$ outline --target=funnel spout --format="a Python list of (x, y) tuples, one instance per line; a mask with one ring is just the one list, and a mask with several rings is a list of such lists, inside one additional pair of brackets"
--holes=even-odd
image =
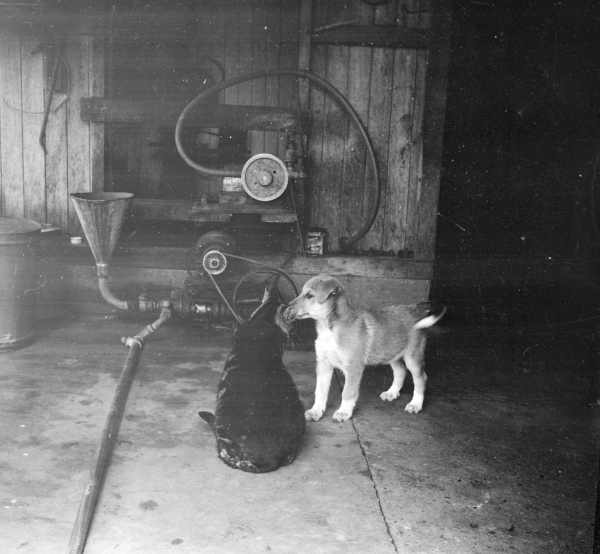
[(127, 310), (129, 307), (127, 301), (121, 300), (116, 297), (112, 292), (109, 287), (108, 282), (108, 278), (98, 276), (98, 284), (100, 292), (104, 300), (110, 304), (122, 310)]
[(108, 192), (100, 193), (71, 193), (71, 198), (88, 243), (97, 264), (108, 264), (118, 241), (125, 216), (134, 195), (130, 193)]
[(102, 296), (107, 302), (121, 310), (127, 310), (129, 306), (127, 302), (119, 299), (112, 293), (108, 285), (108, 265), (118, 241), (125, 216), (133, 197), (132, 193), (106, 192), (98, 193), (74, 193), (70, 195), (76, 212), (96, 263), (99, 289)]

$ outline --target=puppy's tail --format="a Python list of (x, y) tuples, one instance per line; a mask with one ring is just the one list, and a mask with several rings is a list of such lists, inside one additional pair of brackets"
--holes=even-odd
[(215, 417), (213, 413), (204, 411), (199, 411), (198, 414), (210, 427), (214, 434), (216, 432), (215, 421)]
[(414, 326), (415, 329), (423, 329), (431, 327), (438, 323), (444, 316), (448, 310), (444, 306), (440, 313), (436, 314), (429, 315), (423, 318), (417, 322)]

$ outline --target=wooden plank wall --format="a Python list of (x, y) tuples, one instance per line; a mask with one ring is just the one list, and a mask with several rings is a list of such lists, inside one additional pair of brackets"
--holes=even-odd
[[(423, 172), (423, 125), (428, 51), (354, 46), (315, 45), (312, 49), (310, 66), (313, 71), (329, 80), (347, 96), (368, 128), (377, 153), (383, 193), (378, 215), (370, 232), (357, 246), (361, 249), (390, 251), (432, 257), (433, 239), (430, 232), (426, 232), (429, 245), (419, 238), (424, 226), (418, 213), (436, 219), (435, 206), (428, 211), (420, 210)], [(363, 222), (374, 195), (374, 184), (364, 146), (357, 131), (332, 99), (313, 88), (310, 95), (312, 128), (309, 139), (309, 217), (312, 224), (327, 228), (334, 251), (341, 237), (351, 235)], [(198, 27), (193, 62), (198, 66), (203, 56), (211, 56), (222, 62), (227, 77), (266, 68), (298, 67), (299, 1), (295, 0), (265, 1), (226, 2), (196, 8), (204, 14)], [(429, 28), (432, 8), (429, 0), (394, 0), (374, 7), (360, 0), (313, 0), (313, 29), (341, 22), (391, 24)], [(277, 105), (296, 108), (299, 89), (292, 78), (250, 81), (226, 90), (220, 100), (232, 104)], [(127, 189), (151, 197), (158, 184), (152, 185), (152, 180), (169, 179), (156, 164), (160, 164), (139, 141), (148, 141), (143, 132), (132, 143), (130, 130), (121, 135), (114, 148), (117, 152), (128, 152), (127, 175), (150, 174), (142, 182)], [(248, 155), (265, 151), (283, 156), (284, 146), (278, 133), (250, 132), (248, 138)], [(115, 56), (117, 65), (126, 61), (127, 53)], [(140, 89), (140, 82), (129, 83), (132, 91)], [(435, 204), (437, 195), (426, 197)], [(156, 66), (166, 62), (156, 58)], [(121, 82), (122, 89), (128, 89), (127, 83)], [(140, 159), (139, 151), (147, 153)], [(162, 87), (168, 91), (169, 82)]]
[[(282, 0), (278, 2), (240, 2), (238, 6), (227, 2), (210, 9), (210, 13), (198, 32), (209, 39), (198, 41), (196, 55), (200, 58), (204, 55), (212, 56), (222, 61), (227, 77), (268, 69), (285, 68), (296, 68), (298, 64), (298, 42), (299, 2), (295, 0)], [(279, 106), (297, 108), (297, 87), (294, 80), (288, 77), (257, 79), (227, 89), (222, 96), (222, 101), (229, 104)], [(251, 131), (248, 135), (248, 150), (251, 155), (262, 152), (267, 152), (284, 156), (283, 136), (276, 132)]]
[(49, 89), (50, 60), (40, 49), (40, 37), (0, 26), (0, 213), (6, 216), (30, 218), (39, 222), (55, 225), (69, 232), (79, 232), (79, 225), (70, 204), (69, 192), (101, 190), (103, 185), (103, 157), (104, 139), (102, 126), (82, 122), (79, 113), (79, 100), (82, 96), (103, 95), (103, 43), (84, 36), (77, 36), (67, 40), (64, 50), (64, 58), (70, 69), (70, 89), (67, 94), (56, 94), (53, 99), (47, 127), (46, 140), (47, 151), (45, 156), (39, 142), (45, 103)]
[[(427, 50), (417, 50), (317, 44), (312, 49), (311, 69), (329, 80), (348, 97), (368, 129), (377, 154), (383, 195), (378, 215), (370, 232), (358, 244), (358, 248), (422, 254), (423, 250), (419, 242), (416, 209), (420, 199), (423, 173), (423, 121), (425, 98), (425, 82), (428, 54)], [(310, 98), (313, 124), (310, 140), (310, 160), (312, 223), (328, 230), (330, 242), (335, 249), (340, 237), (348, 236), (359, 227), (365, 217), (374, 193), (374, 181), (365, 159), (365, 150), (356, 129), (342, 116), (340, 108), (314, 89)], [(313, 27), (317, 28), (341, 22), (391, 24), (429, 28), (432, 9), (428, 0), (403, 0), (372, 6), (359, 0), (316, 0), (313, 12)]]
[[(0, 198), (2, 214), (32, 217), (71, 230), (77, 227), (68, 198), (69, 192), (91, 190), (130, 190), (142, 196), (195, 196), (194, 174), (177, 157), (172, 144), (172, 129), (107, 126), (106, 167), (103, 161), (104, 127), (83, 123), (78, 115), (81, 96), (104, 95), (103, 42), (78, 34), (69, 39), (65, 53), (71, 69), (71, 87), (67, 97), (58, 95), (54, 100), (47, 132), (48, 154), (44, 157), (37, 142), (47, 87), (44, 55), (32, 54), (37, 40), (0, 27)], [(346, 94), (368, 129), (376, 150), (382, 182), (382, 200), (373, 228), (359, 244), (360, 249), (413, 253), (419, 258), (431, 258), (433, 253), (440, 160), (424, 171), (423, 159), (426, 98), (443, 111), (443, 92), (425, 88), (430, 51), (418, 50), (313, 44), (310, 63), (311, 70), (325, 77)], [(194, 80), (194, 71), (208, 55), (222, 62), (227, 77), (266, 68), (297, 68), (300, 0), (239, 0), (195, 6), (202, 14), (195, 35), (147, 38), (134, 44), (126, 37), (114, 42), (107, 79), (107, 96), (176, 95), (190, 99), (202, 86)], [(312, 124), (309, 136), (309, 177), (307, 185), (310, 223), (327, 229), (334, 251), (341, 237), (349, 235), (362, 224), (374, 193), (374, 182), (358, 132), (332, 100), (313, 88), (309, 95)], [(313, 0), (313, 29), (342, 22), (392, 24), (429, 28), (438, 0), (394, 0), (375, 6), (361, 0)], [(284, 77), (245, 83), (224, 91), (220, 101), (236, 104), (275, 105), (296, 108), (299, 89), (294, 79)], [(267, 151), (283, 156), (285, 146), (279, 133), (251, 132), (248, 138), (248, 154)], [(430, 117), (429, 135), (440, 134), (443, 119)], [(439, 155), (439, 141), (431, 144), (432, 159)]]
[[(358, 245), (359, 249), (398, 252), (419, 257), (432, 257), (437, 201), (437, 182), (424, 197), (431, 206), (421, 207), (423, 179), (423, 128), (428, 50), (417, 50), (314, 44), (309, 68), (330, 81), (349, 98), (370, 133), (377, 153), (383, 194), (377, 217), (371, 230)], [(358, 229), (366, 216), (375, 189), (370, 167), (366, 162), (366, 151), (357, 131), (332, 99), (312, 87), (310, 94), (312, 126), (309, 138), (309, 177), (307, 188), (310, 223), (327, 229), (333, 250), (337, 249), (340, 237), (348, 236)], [(197, 6), (200, 15), (194, 52), (190, 58), (198, 68), (203, 56), (210, 56), (222, 62), (227, 77), (267, 68), (294, 68), (298, 66), (300, 0), (264, 1), (239, 1)], [(360, 0), (313, 0), (312, 29), (337, 23), (390, 24), (429, 28), (433, 9), (430, 0), (392, 0), (374, 7)], [(299, 88), (292, 78), (250, 81), (226, 90), (221, 96), (221, 102), (233, 104), (276, 105), (296, 108)], [(128, 189), (141, 195), (154, 196), (152, 180), (174, 180), (151, 155), (152, 163), (138, 153), (147, 151), (144, 132), (132, 143), (130, 129), (115, 142), (114, 151), (128, 153), (127, 176), (153, 175)], [(247, 145), (248, 155), (265, 151), (283, 156), (285, 147), (278, 133), (249, 132)], [(140, 90), (140, 82), (125, 83), (121, 79), (121, 90)], [(115, 66), (125, 63), (128, 53), (115, 55)], [(183, 167), (181, 181), (192, 180)], [(184, 195), (186, 187), (180, 184), (176, 189)], [(166, 62), (155, 57), (156, 67)], [(168, 81), (162, 88), (169, 93)]]
[[(202, 81), (197, 79), (207, 69), (216, 70), (206, 59), (211, 58), (222, 64), (226, 78), (259, 70), (282, 68), (296, 68), (298, 64), (298, 38), (299, 4), (298, 0), (241, 0), (198, 4), (195, 9), (198, 23), (194, 35), (144, 37), (128, 42), (121, 37), (115, 42), (107, 79), (110, 84), (106, 93), (112, 97), (158, 99), (161, 95), (188, 101), (202, 90)], [(128, 190), (141, 196), (166, 197), (193, 195), (197, 190), (192, 186), (197, 177), (182, 161), (179, 165), (166, 157), (177, 158), (173, 144), (173, 128), (110, 124), (107, 129), (110, 176), (107, 185), (109, 189)], [(229, 104), (279, 106), (297, 108), (297, 86), (293, 78), (283, 77), (250, 81), (227, 89), (220, 96), (220, 102)], [(284, 136), (278, 132), (250, 131), (246, 146), (248, 156), (262, 152), (269, 152), (283, 157), (285, 152)], [(159, 142), (163, 145), (162, 153), (149, 147)], [(208, 179), (202, 186), (213, 188), (214, 184)]]

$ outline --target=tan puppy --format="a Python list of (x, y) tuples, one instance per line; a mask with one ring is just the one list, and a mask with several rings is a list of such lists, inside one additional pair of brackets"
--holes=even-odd
[(334, 368), (341, 369), (345, 378), (341, 404), (332, 417), (339, 422), (351, 419), (358, 397), (361, 378), (366, 365), (390, 364), (393, 371), (393, 381), (389, 389), (379, 395), (382, 400), (393, 401), (398, 397), (404, 382), (407, 368), (411, 373), (415, 384), (412, 400), (404, 407), (409, 414), (422, 411), (427, 377), (423, 367), (426, 338), (423, 329), (435, 325), (443, 316), (446, 310), (435, 316), (419, 317), (416, 308), (392, 306), (375, 311), (360, 311), (353, 309), (340, 282), (331, 276), (322, 274), (308, 280), (297, 298), (290, 303), (284, 313), (284, 317), (289, 320), (313, 318), (316, 322), (317, 338), (315, 342), (316, 360), (316, 383), (314, 405), (304, 413), (307, 420), (319, 420), (325, 411)]

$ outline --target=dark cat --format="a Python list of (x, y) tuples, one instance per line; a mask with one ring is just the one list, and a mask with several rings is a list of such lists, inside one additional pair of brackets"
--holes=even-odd
[(248, 321), (240, 324), (234, 334), (233, 348), (226, 362), (218, 388), (215, 414), (208, 412), (199, 412), (200, 416), (211, 425), (216, 438), (218, 455), (224, 463), (234, 468), (249, 472), (259, 473), (271, 471), (294, 460), (300, 448), (305, 428), (304, 409), (293, 380), (283, 365), (282, 356), (287, 330), (281, 314), (282, 307), (277, 293), (268, 289), (260, 306), (254, 312)]

